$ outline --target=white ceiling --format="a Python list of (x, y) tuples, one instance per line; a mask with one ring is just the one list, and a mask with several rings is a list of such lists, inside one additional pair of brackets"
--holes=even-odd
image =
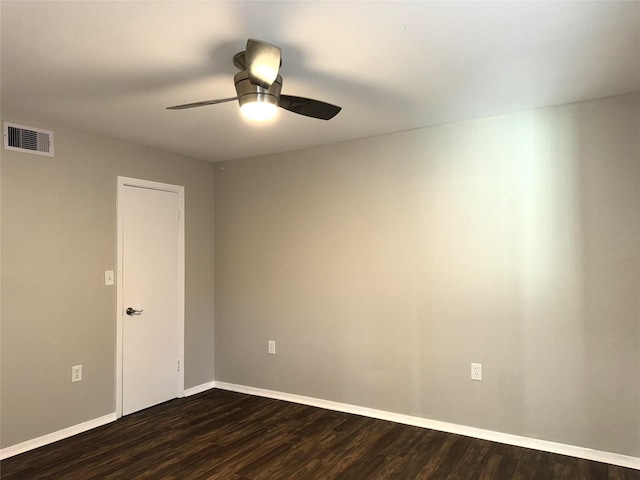
[[(368, 2), (239, 2), (5, 1), (1, 1), (1, 108), (3, 112), (105, 135), (213, 161), (242, 158), (520, 110), (630, 92), (640, 91), (640, 2)], [(279, 45), (283, 52), (283, 93), (314, 98), (342, 106), (344, 111), (328, 122), (296, 115), (281, 109), (276, 121), (258, 127), (241, 119), (236, 102), (179, 111), (166, 111), (166, 106), (234, 95), (232, 54), (244, 49), (248, 36)]]

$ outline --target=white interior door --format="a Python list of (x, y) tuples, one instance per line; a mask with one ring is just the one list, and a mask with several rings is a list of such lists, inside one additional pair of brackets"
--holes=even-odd
[(121, 349), (121, 413), (125, 415), (183, 395), (182, 355), (183, 349), (184, 314), (182, 230), (181, 211), (181, 188), (147, 182), (123, 181), (119, 188), (118, 202), (120, 235), (120, 297), (119, 301)]

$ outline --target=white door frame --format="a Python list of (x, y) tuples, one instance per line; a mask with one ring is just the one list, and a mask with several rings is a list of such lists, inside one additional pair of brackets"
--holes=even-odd
[(178, 267), (178, 356), (180, 364), (177, 389), (178, 397), (184, 397), (184, 338), (185, 284), (185, 251), (184, 218), (184, 187), (180, 186), (139, 179), (118, 176), (117, 199), (117, 275), (116, 341), (115, 392), (116, 418), (122, 417), (123, 375), (123, 256), (123, 231), (124, 211), (122, 202), (125, 187), (130, 186), (177, 193), (179, 208), (178, 246), (179, 250)]

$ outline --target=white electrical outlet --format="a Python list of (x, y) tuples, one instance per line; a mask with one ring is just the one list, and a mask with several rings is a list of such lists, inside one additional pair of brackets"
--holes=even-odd
[(471, 363), (471, 380), (480, 381), (482, 381), (482, 364), (476, 363)]
[(72, 366), (72, 383), (82, 381), (82, 365), (75, 365), (77, 366)]
[(276, 350), (275, 341), (271, 340), (269, 340), (268, 343), (268, 353), (271, 354), (275, 355), (276, 354)]

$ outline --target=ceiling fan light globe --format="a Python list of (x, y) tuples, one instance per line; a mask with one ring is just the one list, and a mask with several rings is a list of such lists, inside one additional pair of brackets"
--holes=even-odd
[(274, 118), (279, 107), (274, 103), (262, 101), (251, 101), (242, 104), (240, 107), (241, 112), (244, 117), (250, 120), (257, 121), (266, 121)]

